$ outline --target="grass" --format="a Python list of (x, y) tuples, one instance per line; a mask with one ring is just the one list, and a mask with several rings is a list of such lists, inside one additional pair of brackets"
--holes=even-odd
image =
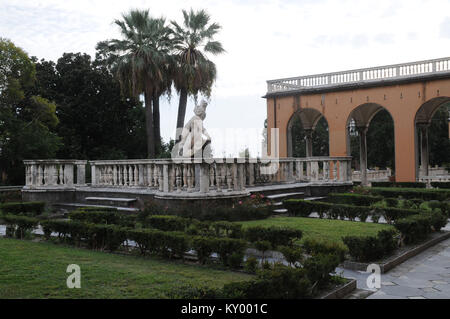
[[(180, 261), (169, 261), (153, 257), (126, 256), (71, 247), (49, 243), (39, 243), (22, 240), (0, 238), (0, 298), (167, 298), (169, 291), (189, 284), (213, 287), (221, 287), (226, 283), (237, 281), (250, 280), (252, 276), (246, 274), (222, 270), (204, 266), (184, 264)], [(78, 264), (81, 269), (81, 289), (68, 289), (65, 282), (70, 274), (65, 272), (69, 264)]]
[(370, 223), (325, 219), (296, 217), (273, 217), (263, 220), (240, 222), (244, 228), (252, 226), (262, 226), (267, 227), (274, 226), (289, 227), (302, 230), (303, 234), (302, 240), (308, 238), (312, 238), (320, 240), (325, 240), (342, 243), (341, 237), (350, 235), (355, 236), (369, 236), (376, 235), (381, 230), (394, 229), (393, 225)]

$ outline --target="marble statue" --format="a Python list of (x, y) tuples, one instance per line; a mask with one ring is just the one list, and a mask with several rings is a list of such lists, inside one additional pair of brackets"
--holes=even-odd
[(180, 142), (178, 144), (179, 156), (186, 158), (208, 158), (212, 157), (211, 150), (211, 138), (203, 125), (203, 121), (206, 116), (207, 101), (203, 100), (194, 107), (194, 115), (187, 123), (182, 130)]

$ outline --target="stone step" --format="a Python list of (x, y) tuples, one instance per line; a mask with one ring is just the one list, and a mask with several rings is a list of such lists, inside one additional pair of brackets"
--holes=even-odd
[(273, 212), (275, 214), (284, 214), (288, 213), (288, 210), (284, 208), (279, 208), (281, 209), (274, 209)]
[(271, 205), (273, 206), (281, 206), (284, 204), (281, 202), (276, 202)]
[(115, 207), (117, 206), (122, 207), (132, 207), (133, 205), (137, 200), (137, 198), (124, 198), (104, 197), (86, 197), (85, 200), (91, 204), (98, 205), (111, 205)]
[(293, 198), (302, 198), (304, 194), (304, 192), (294, 192), (292, 193), (286, 193), (271, 195), (267, 196), (268, 199), (273, 200), (283, 200)]
[(327, 198), (325, 197), (307, 197), (303, 199), (305, 200), (312, 201), (316, 201), (321, 200)]
[(52, 205), (63, 209), (70, 210), (68, 211), (73, 210), (84, 207), (94, 207), (99, 209), (100, 210), (103, 208), (115, 208), (119, 211), (124, 212), (136, 213), (140, 210), (139, 209), (130, 207), (121, 207), (106, 205), (87, 204), (83, 203), (56, 203)]

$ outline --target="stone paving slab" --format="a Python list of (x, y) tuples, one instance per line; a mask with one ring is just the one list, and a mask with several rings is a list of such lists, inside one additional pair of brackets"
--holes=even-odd
[(369, 289), (366, 284), (366, 280), (370, 274), (362, 271), (355, 271), (339, 269), (340, 273), (347, 278), (355, 278), (357, 281), (357, 288), (374, 291), (376, 292), (366, 298), (368, 299), (450, 299), (450, 239), (447, 239), (408, 260), (386, 273), (381, 275), (381, 289)]

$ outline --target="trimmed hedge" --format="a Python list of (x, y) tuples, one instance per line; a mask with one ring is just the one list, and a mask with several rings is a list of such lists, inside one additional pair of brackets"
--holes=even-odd
[(392, 197), (400, 197), (408, 199), (414, 199), (418, 198), (426, 201), (435, 200), (444, 201), (450, 199), (450, 190), (444, 189), (429, 189), (407, 188), (390, 188), (372, 187), (370, 188), (365, 188), (355, 189), (355, 191), (365, 193), (367, 192), (374, 195), (377, 195), (389, 198)]
[(273, 226), (269, 227), (257, 226), (249, 227), (243, 230), (243, 237), (250, 242), (254, 243), (264, 241), (268, 241), (274, 249), (279, 246), (292, 246), (295, 241), (301, 239), (303, 231), (286, 227), (279, 227)]
[(22, 216), (7, 214), (0, 215), (1, 220), (3, 220), (6, 225), (6, 237), (15, 237), (21, 239), (23, 239), (27, 233), (31, 231), (38, 225), (39, 221), (38, 219), (30, 217)]
[(112, 224), (119, 225), (127, 227), (134, 227), (136, 222), (136, 216), (123, 213), (120, 213), (116, 210), (110, 210), (102, 211), (88, 210), (89, 211), (84, 210), (79, 210), (73, 211), (69, 213), (69, 217), (71, 220), (88, 223), (97, 224)]
[(336, 242), (318, 240), (310, 238), (303, 240), (302, 246), (305, 252), (311, 255), (324, 254), (331, 254), (335, 255), (339, 258), (339, 262), (343, 262), (345, 260), (345, 256), (347, 252), (347, 247), (343, 245)]
[(436, 231), (440, 231), (440, 229), (446, 225), (447, 221), (447, 217), (439, 212), (425, 212), (422, 214), (416, 215), (401, 219), (395, 221), (394, 225), (396, 229), (402, 233), (402, 237), (405, 244), (417, 243), (422, 241), (426, 239), (431, 232)]
[(176, 216), (155, 215), (149, 216), (143, 220), (142, 225), (145, 227), (149, 227), (165, 231), (185, 231), (187, 227), (190, 223), (189, 219)]
[(42, 214), (45, 208), (45, 202), (10, 202), (6, 203), (0, 204), (0, 211), (7, 214), (22, 215), (30, 216), (31, 217), (36, 216)]
[(381, 230), (383, 231), (378, 232), (377, 236), (346, 236), (342, 238), (344, 244), (348, 247), (350, 256), (356, 260), (360, 262), (369, 262), (376, 261), (383, 257), (388, 255), (394, 251), (397, 247), (397, 243), (394, 237), (395, 233), (394, 231)]
[(431, 186), (434, 188), (450, 189), (450, 182), (431, 182)]
[(360, 206), (368, 206), (372, 205), (372, 204), (383, 200), (383, 196), (376, 196), (366, 195), (351, 193), (329, 193), (328, 196), (331, 202), (333, 203), (342, 204), (346, 204)]
[(422, 182), (371, 182), (372, 187), (389, 187), (408, 188), (426, 188), (426, 183)]
[(339, 204), (315, 201), (310, 201), (299, 199), (291, 199), (283, 202), (284, 207), (287, 207), (289, 216), (296, 216), (307, 217), (313, 212), (317, 212), (322, 219), (326, 213), (329, 218), (335, 219), (339, 218), (342, 219), (347, 218), (350, 220), (360, 219), (360, 221), (365, 222), (370, 214), (376, 222), (382, 215), (389, 223), (396, 219), (401, 218), (420, 213), (420, 210), (388, 207), (379, 207), (359, 206), (343, 204)]

